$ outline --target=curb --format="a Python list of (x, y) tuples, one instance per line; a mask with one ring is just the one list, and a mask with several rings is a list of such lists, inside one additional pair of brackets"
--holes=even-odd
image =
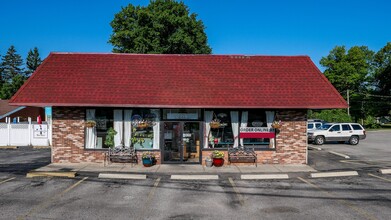
[(98, 178), (103, 179), (145, 179), (148, 177), (144, 174), (124, 174), (106, 173), (99, 173)]
[(33, 149), (49, 149), (52, 147), (50, 146), (33, 146)]
[(339, 172), (329, 172), (315, 173), (311, 173), (311, 178), (317, 178), (332, 177), (336, 177), (353, 176), (358, 176), (358, 172), (356, 171), (343, 171)]
[(75, 172), (53, 172), (37, 171), (33, 171), (26, 174), (26, 178), (41, 177), (64, 177), (73, 178), (75, 177), (77, 173)]
[(0, 146), (0, 149), (17, 149), (20, 147), (16, 146)]
[(289, 178), (288, 174), (260, 174), (258, 175), (241, 175), (241, 179), (244, 180), (259, 180), (276, 179), (289, 179)]
[(379, 172), (382, 174), (391, 174), (391, 169), (379, 169)]
[(346, 159), (350, 159), (351, 158), (347, 155), (340, 153), (332, 151), (329, 151), (330, 154), (336, 155), (342, 157)]

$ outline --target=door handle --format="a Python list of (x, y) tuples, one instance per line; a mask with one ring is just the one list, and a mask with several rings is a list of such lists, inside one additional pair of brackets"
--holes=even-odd
[(340, 133), (342, 132), (338, 132), (336, 133)]

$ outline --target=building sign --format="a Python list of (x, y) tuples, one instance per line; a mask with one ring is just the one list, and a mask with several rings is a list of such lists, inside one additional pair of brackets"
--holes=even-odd
[(47, 138), (48, 136), (48, 126), (45, 124), (34, 124), (33, 127), (33, 137), (36, 138)]
[(275, 131), (273, 128), (261, 127), (240, 127), (240, 131), (239, 138), (275, 138)]

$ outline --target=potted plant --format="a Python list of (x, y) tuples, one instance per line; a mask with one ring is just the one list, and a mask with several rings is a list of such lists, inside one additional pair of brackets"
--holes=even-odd
[(115, 147), (114, 146), (114, 136), (118, 133), (111, 127), (110, 127), (107, 132), (106, 138), (104, 144), (105, 142), (105, 145), (111, 148)]
[(154, 165), (155, 163), (155, 156), (153, 152), (144, 152), (142, 155), (142, 161), (144, 166), (146, 167), (150, 167)]
[(220, 120), (216, 118), (214, 119), (210, 122), (210, 127), (213, 129), (219, 128), (220, 126)]
[(282, 122), (281, 120), (277, 121), (273, 121), (272, 126), (272, 127), (276, 129), (280, 129), (281, 128), (283, 123)]
[(214, 151), (213, 151), (211, 156), (213, 160), (213, 165), (217, 167), (219, 167), (223, 166), (224, 162), (224, 153), (220, 151), (216, 150)]
[(85, 126), (91, 128), (95, 127), (96, 126), (96, 122), (92, 120), (88, 120), (85, 122)]

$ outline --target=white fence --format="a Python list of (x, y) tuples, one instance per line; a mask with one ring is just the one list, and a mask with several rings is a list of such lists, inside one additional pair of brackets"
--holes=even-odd
[(7, 119), (8, 123), (0, 123), (0, 146), (51, 146), (51, 125), (46, 122), (42, 122), (42, 125), (35, 122), (31, 122), (31, 120), (28, 122), (14, 123), (10, 123), (10, 120)]

